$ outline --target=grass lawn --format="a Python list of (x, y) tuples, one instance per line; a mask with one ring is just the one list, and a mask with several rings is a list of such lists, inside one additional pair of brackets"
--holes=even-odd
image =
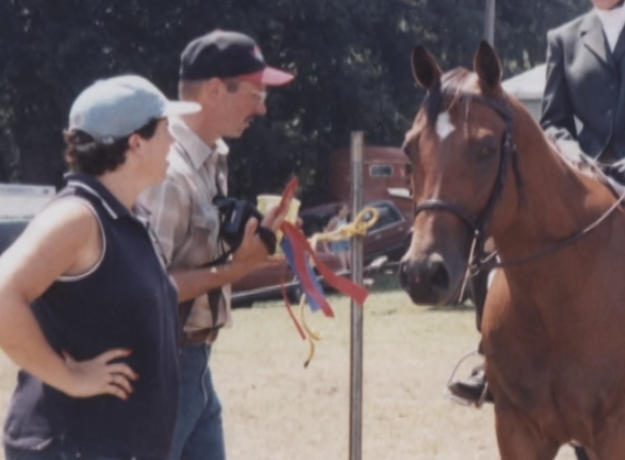
[[(235, 328), (223, 332), (216, 345), (213, 360), (214, 378), (223, 403), (228, 452), (232, 460), (252, 459), (299, 460), (348, 459), (349, 426), (350, 304), (345, 298), (335, 296), (330, 299), (337, 317), (329, 320), (320, 314), (306, 316), (313, 327), (322, 332), (324, 337), (318, 344), (315, 356), (308, 368), (302, 367), (308, 352), (308, 343), (300, 340), (283, 306), (279, 302), (256, 305), (250, 310), (236, 310), (234, 314)], [(498, 459), (491, 405), (476, 409), (458, 405), (443, 396), (444, 387), (457, 360), (466, 352), (476, 347), (478, 338), (474, 325), (474, 309), (467, 307), (434, 309), (413, 306), (401, 290), (388, 290), (372, 294), (365, 307), (364, 332), (363, 435), (362, 460)], [(571, 449), (563, 448), (557, 460), (575, 459)], [(460, 370), (461, 375), (467, 375), (474, 361)]]

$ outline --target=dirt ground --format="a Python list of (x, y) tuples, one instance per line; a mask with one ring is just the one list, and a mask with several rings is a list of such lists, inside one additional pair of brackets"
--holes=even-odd
[[(309, 368), (302, 367), (308, 352), (307, 342), (301, 341), (281, 303), (268, 303), (234, 311), (234, 329), (223, 331), (215, 346), (212, 362), (214, 378), (223, 403), (227, 446), (230, 460), (306, 460), (349, 459), (349, 388), (350, 306), (346, 299), (334, 296), (330, 299), (337, 316), (332, 320), (317, 314), (308, 316), (310, 325), (324, 334)], [(365, 306), (364, 325), (363, 435), (362, 460), (498, 459), (491, 406), (477, 410), (455, 404), (443, 396), (443, 389), (451, 371), (460, 356), (477, 345), (477, 334), (474, 328), (474, 311), (470, 308), (431, 309), (413, 306), (402, 291), (373, 293)], [(15, 382), (15, 367), (0, 353), (0, 408), (4, 412)], [(574, 460), (571, 448), (563, 448), (557, 460)]]

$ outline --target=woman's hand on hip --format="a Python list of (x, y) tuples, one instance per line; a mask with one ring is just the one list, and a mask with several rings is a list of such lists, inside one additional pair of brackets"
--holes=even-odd
[(83, 398), (109, 394), (124, 400), (128, 399), (133, 390), (132, 382), (140, 377), (128, 365), (117, 360), (128, 356), (133, 352), (123, 349), (114, 349), (103, 353), (90, 360), (77, 361), (64, 352), (65, 363), (68, 367), (71, 377), (70, 381), (63, 391), (74, 398)]

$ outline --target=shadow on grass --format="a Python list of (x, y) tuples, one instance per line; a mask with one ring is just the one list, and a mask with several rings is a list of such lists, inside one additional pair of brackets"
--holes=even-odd
[(428, 311), (437, 312), (456, 312), (460, 311), (464, 312), (476, 310), (473, 304), (469, 302), (465, 302), (465, 303), (453, 305), (441, 306), (427, 306), (423, 307)]
[[(378, 292), (401, 291), (402, 289), (399, 283), (399, 279), (396, 268), (395, 270), (391, 270), (381, 271), (367, 276), (371, 284), (369, 288), (371, 292)], [(470, 300), (461, 303), (443, 306), (419, 306), (427, 311), (446, 312), (456, 312), (475, 311), (475, 306)]]

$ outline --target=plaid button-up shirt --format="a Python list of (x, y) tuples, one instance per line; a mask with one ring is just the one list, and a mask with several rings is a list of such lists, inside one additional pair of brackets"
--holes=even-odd
[[(169, 128), (174, 140), (168, 157), (169, 165), (166, 180), (161, 184), (151, 188), (142, 194), (140, 198), (141, 203), (151, 211), (150, 222), (158, 238), (163, 257), (170, 269), (199, 267), (218, 258), (225, 250), (218, 238), (219, 228), (219, 217), (217, 209), (211, 201), (218, 192), (227, 194), (227, 156), (229, 149), (222, 140), (218, 140), (213, 148), (208, 146), (180, 119), (171, 119)], [(217, 305), (213, 305), (213, 314), (209, 305), (208, 296), (203, 295), (195, 299), (190, 313), (183, 327), (184, 332), (192, 332), (212, 327), (219, 327), (231, 324), (230, 305), (230, 285), (222, 289), (223, 294)]]

